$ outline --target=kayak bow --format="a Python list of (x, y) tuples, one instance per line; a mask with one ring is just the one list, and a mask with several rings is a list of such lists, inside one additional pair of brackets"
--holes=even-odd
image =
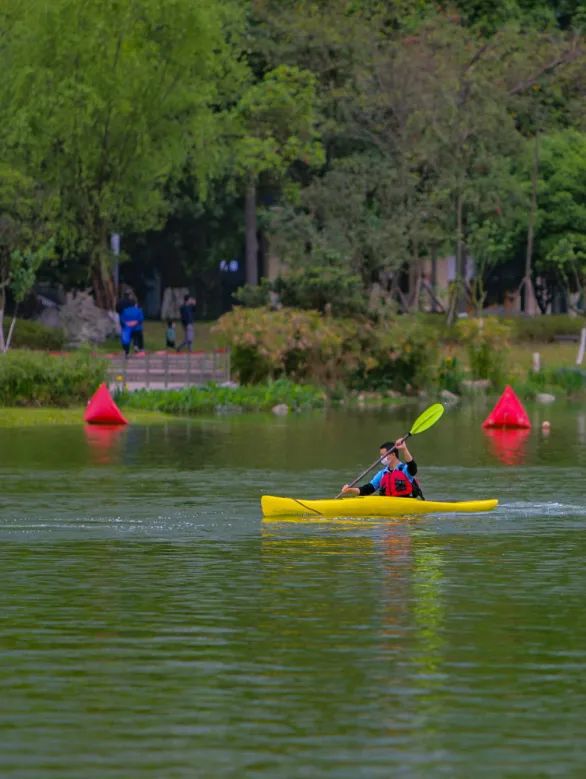
[(344, 499), (303, 500), (293, 498), (265, 495), (261, 497), (263, 517), (277, 517), (282, 516), (295, 517), (386, 517), (436, 513), (467, 513), (493, 510), (499, 504), (497, 499), (449, 502), (445, 501), (423, 501), (410, 498), (401, 498), (374, 496), (353, 497)]

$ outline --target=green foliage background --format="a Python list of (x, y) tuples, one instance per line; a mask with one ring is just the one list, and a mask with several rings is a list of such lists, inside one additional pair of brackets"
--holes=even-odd
[[(486, 283), (507, 263), (514, 284), (525, 274), (528, 222), (535, 226), (531, 275), (540, 277), (547, 290), (562, 290), (568, 305), (581, 308), (586, 284), (586, 233), (583, 178), (586, 167), (586, 55), (584, 6), (579, 0), (400, 0), (390, 3), (379, 0), (210, 0), (204, 4), (186, 0), (87, 0), (5, 0), (0, 7), (0, 160), (0, 293), (8, 292), (12, 302), (29, 288), (37, 275), (80, 287), (91, 283), (101, 305), (113, 305), (111, 232), (122, 233), (124, 251), (161, 274), (165, 285), (191, 284), (203, 289), (202, 304), (219, 290), (218, 260), (242, 255), (245, 236), (249, 250), (259, 217), (265, 253), (277, 256), (284, 266), (280, 288), (286, 304), (322, 309), (329, 303), (342, 314), (358, 313), (377, 283), (402, 310), (417, 311), (423, 260), (453, 254), (457, 260), (457, 294), (479, 310), (486, 300)], [(475, 255), (478, 282), (473, 290), (464, 290), (465, 255)], [(536, 209), (532, 205), (532, 173), (536, 173)], [(538, 148), (538, 169), (533, 169), (533, 149)]]

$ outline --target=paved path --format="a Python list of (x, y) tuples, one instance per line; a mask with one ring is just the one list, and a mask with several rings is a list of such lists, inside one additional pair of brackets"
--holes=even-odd
[(110, 362), (108, 373), (110, 388), (126, 386), (129, 391), (144, 388), (159, 389), (175, 389), (189, 386), (205, 384), (209, 382), (223, 383), (230, 380), (230, 353), (226, 350), (215, 350), (207, 352), (151, 352), (132, 354), (127, 358), (122, 354), (105, 355)]

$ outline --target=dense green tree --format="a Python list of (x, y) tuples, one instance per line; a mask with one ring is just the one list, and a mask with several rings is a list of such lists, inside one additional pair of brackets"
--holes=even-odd
[[(10, 346), (16, 320), (17, 305), (22, 302), (34, 284), (37, 272), (42, 263), (49, 259), (53, 255), (52, 220), (56, 204), (54, 200), (46, 195), (33, 180), (6, 164), (0, 164), (0, 352), (6, 352)], [(4, 316), (8, 291), (16, 304), (8, 334), (4, 333)]]
[(513, 22), (520, 22), (526, 27), (535, 27), (539, 28), (558, 27), (565, 29), (583, 24), (586, 19), (585, 9), (581, 0), (456, 0), (455, 5), (462, 15), (464, 22), (468, 25), (477, 26), (487, 33), (492, 33), (504, 25)]
[(538, 205), (535, 244), (537, 270), (554, 277), (565, 291), (568, 303), (573, 299), (571, 293), (575, 293), (583, 311), (586, 300), (586, 192), (584, 185), (586, 178), (586, 134), (570, 130), (542, 137), (540, 147), (540, 164), (538, 186)]
[[(530, 191), (512, 174), (523, 147), (523, 135), (531, 136), (544, 125), (535, 121), (537, 103), (553, 125), (572, 122), (572, 102), (579, 103), (584, 61), (582, 39), (542, 30), (543, 23), (519, 27), (528, 8), (519, 7), (506, 18), (510, 25), (483, 35), (482, 26), (467, 30), (462, 13), (441, 14), (426, 4), (424, 21), (412, 24), (417, 15), (410, 13), (410, 27), (383, 23), (384, 13), (373, 4), (329, 2), (319, 4), (289, 3), (272, 20), (272, 48), (262, 41), (264, 55), (275, 58), (277, 50), (293, 62), (309, 58), (318, 76), (328, 163), (323, 175), (317, 177), (300, 193), (299, 204), (278, 209), (271, 217), (272, 240), (278, 254), (290, 264), (313, 264), (324, 251), (337, 256), (341, 265), (363, 277), (366, 293), (370, 280), (390, 277), (397, 293), (401, 268), (409, 268), (409, 296), (401, 301), (407, 307), (418, 304), (422, 257), (455, 252), (462, 306), (467, 254), (476, 253), (476, 269), (487, 271), (508, 258), (523, 219), (526, 233), (531, 205)], [(486, 294), (480, 279), (474, 289), (477, 303)], [(344, 31), (349, 33), (349, 46), (343, 48)]]
[[(547, 215), (556, 211), (552, 193), (568, 192), (573, 204), (580, 199), (565, 165), (554, 181), (549, 160), (562, 131), (586, 132), (584, 13), (580, 0), (395, 0), (211, 0), (206, 4), (185, 0), (87, 0), (83, 5), (70, 0), (4, 0), (0, 7), (0, 160), (32, 190), (60, 205), (52, 229), (59, 254), (59, 276), (79, 285), (91, 279), (99, 303), (111, 307), (114, 295), (108, 237), (116, 230), (140, 259), (134, 272), (161, 266), (170, 250), (175, 259), (165, 276), (172, 285), (203, 277), (211, 290), (220, 258), (235, 254), (244, 237), (248, 281), (257, 283), (257, 212), (272, 253), (282, 258), (295, 280), (286, 293), (324, 302), (320, 268), (343, 290), (346, 277), (365, 299), (375, 283), (407, 309), (419, 305), (423, 259), (455, 253), (462, 306), (467, 258), (473, 255), (477, 275), (484, 276), (513, 255), (525, 285), (530, 285), (536, 262), (542, 275), (577, 291), (582, 250), (580, 237)], [(486, 291), (479, 277), (471, 293), (480, 307)], [(565, 151), (575, 161), (578, 134)], [(244, 230), (235, 224), (244, 208)], [(13, 265), (25, 256), (14, 250)]]
[(81, 4), (72, 0), (53, 0), (49, 4), (32, 0), (24, 4), (10, 0), (10, 40), (0, 55), (10, 67), (3, 92), (2, 124), (13, 129), (4, 142), (18, 148), (32, 175), (59, 193), (62, 208), (57, 239), (64, 256), (87, 256), (97, 302), (113, 308), (115, 294), (108, 241), (111, 233), (144, 230), (161, 225), (169, 207), (167, 197), (171, 184), (189, 166), (203, 188), (215, 165), (215, 115), (211, 107), (218, 102), (226, 71), (235, 63), (227, 55), (218, 3), (202, 4), (186, 0), (146, 0), (138, 4), (129, 0), (89, 0)]
[(258, 283), (257, 246), (257, 188), (260, 177), (264, 175), (277, 180), (282, 179), (294, 162), (298, 161), (308, 165), (319, 165), (323, 160), (323, 152), (318, 138), (314, 76), (308, 71), (292, 66), (282, 65), (267, 72), (261, 80), (253, 84), (242, 94), (233, 116), (233, 124), (237, 137), (234, 146), (234, 170), (244, 180), (245, 196), (246, 282), (253, 285)]

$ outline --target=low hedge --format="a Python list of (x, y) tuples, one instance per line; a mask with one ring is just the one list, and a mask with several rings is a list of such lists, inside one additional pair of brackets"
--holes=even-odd
[(391, 390), (412, 393), (424, 388), (432, 380), (431, 367), (436, 359), (436, 342), (429, 327), (421, 324), (418, 318), (388, 318), (381, 322), (374, 322), (365, 318), (339, 318), (323, 315), (318, 312), (284, 308), (275, 312), (265, 308), (237, 308), (223, 316), (213, 329), (222, 343), (231, 349), (233, 370), (239, 381), (245, 384), (261, 383), (271, 379), (285, 378), (297, 382), (309, 382), (331, 388), (339, 384), (358, 389)]
[[(28, 349), (54, 351), (59, 351), (64, 347), (65, 341), (65, 335), (62, 329), (47, 327), (35, 321), (22, 319), (17, 319), (12, 338), (11, 347), (15, 349)], [(11, 322), (11, 318), (5, 317), (3, 321), (4, 323), (4, 332), (7, 336)]]
[[(557, 336), (578, 336), (582, 328), (586, 326), (586, 318), (581, 316), (572, 316), (565, 314), (556, 314), (538, 315), (531, 317), (520, 314), (516, 316), (498, 316), (492, 315), (481, 317), (486, 321), (492, 321), (501, 323), (509, 328), (512, 341), (521, 342), (553, 342)], [(445, 315), (441, 314), (415, 314), (403, 316), (407, 318), (415, 318), (441, 341), (459, 343), (458, 323), (475, 317), (468, 317), (458, 320), (451, 326), (447, 325)]]
[(282, 379), (267, 384), (235, 387), (223, 387), (212, 384), (197, 387), (193, 386), (178, 390), (139, 390), (132, 392), (121, 392), (116, 394), (116, 402), (122, 407), (134, 409), (158, 411), (174, 414), (187, 415), (235, 410), (257, 411), (268, 410), (279, 404), (286, 404), (294, 410), (322, 407), (325, 403), (325, 395), (323, 391), (311, 385), (301, 385)]
[(12, 350), (5, 354), (0, 354), (0, 405), (9, 406), (63, 406), (85, 404), (102, 381), (106, 378), (107, 364), (86, 352), (80, 352), (59, 356), (41, 352)]
[(504, 321), (510, 325), (513, 338), (518, 341), (541, 342), (553, 342), (557, 336), (579, 336), (581, 329), (586, 326), (586, 318), (566, 315), (542, 315), (533, 317), (518, 316), (505, 318)]
[(530, 371), (525, 380), (512, 380), (512, 387), (525, 399), (533, 399), (540, 393), (551, 393), (555, 396), (560, 395), (569, 398), (582, 398), (586, 392), (586, 370), (578, 367), (567, 367), (546, 370), (535, 373)]

